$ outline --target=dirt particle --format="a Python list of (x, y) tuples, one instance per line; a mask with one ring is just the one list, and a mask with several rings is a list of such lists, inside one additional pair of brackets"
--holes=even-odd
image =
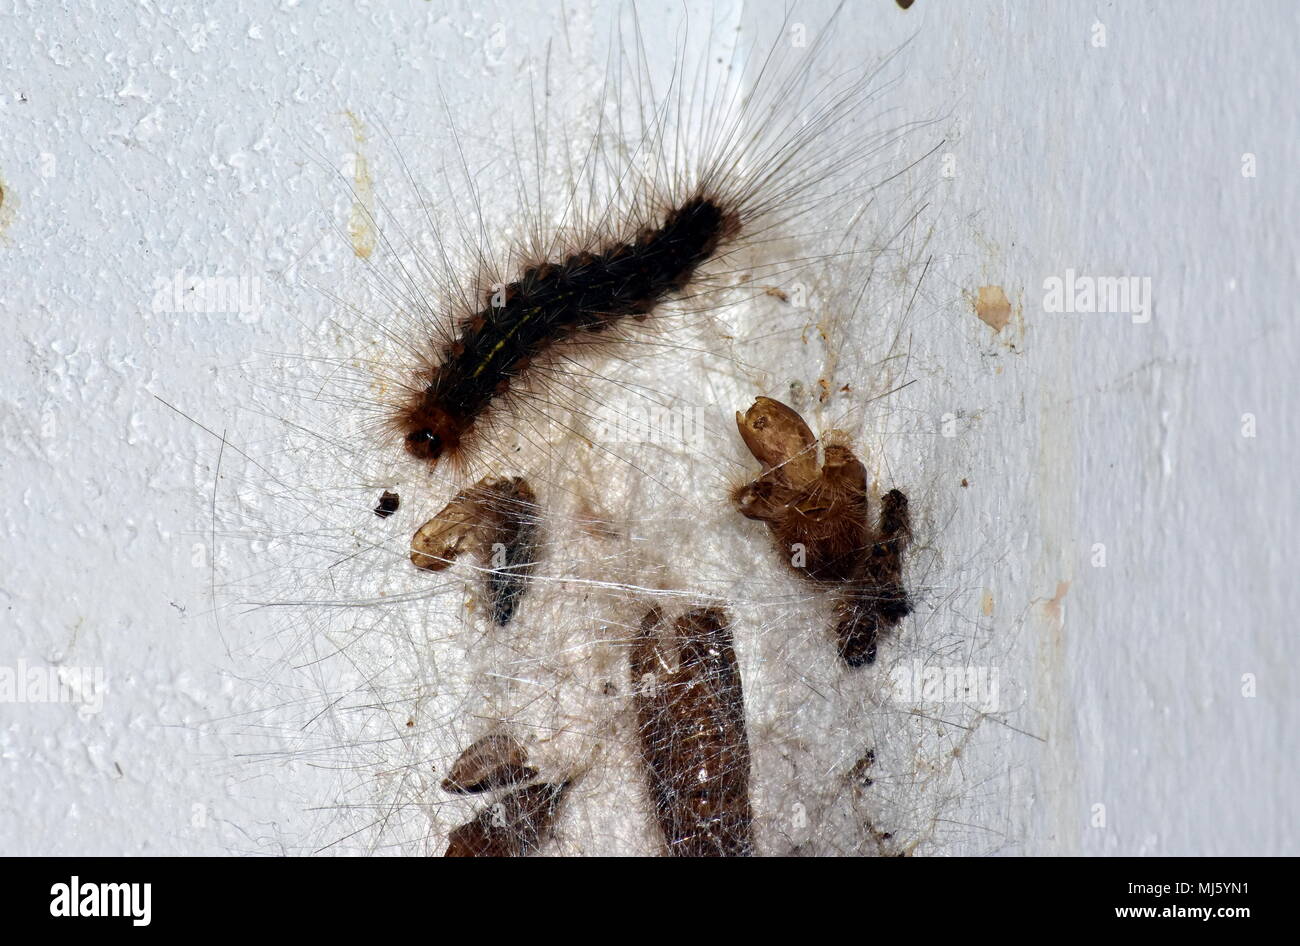
[(385, 490), (382, 494), (378, 503), (373, 511), (375, 515), (381, 518), (387, 518), (397, 511), (400, 505), (400, 497), (398, 493)]
[(852, 780), (865, 788), (874, 785), (874, 779), (868, 774), (875, 761), (875, 754), (874, 749), (868, 749), (861, 758), (857, 760), (851, 769), (849, 775)]

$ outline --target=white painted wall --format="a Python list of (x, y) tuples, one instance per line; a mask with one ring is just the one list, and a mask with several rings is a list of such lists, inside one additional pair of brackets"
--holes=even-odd
[[(928, 307), (912, 323), (918, 382), (898, 398), (897, 450), (934, 510), (925, 612), (952, 658), (990, 660), (1002, 670), (1004, 713), (981, 723), (955, 767), (947, 816), (974, 826), (936, 839), (929, 850), (1050, 854), (1300, 854), (1296, 806), (1286, 803), (1297, 771), (1294, 494), (1297, 234), (1296, 6), (1287, 3), (1029, 4), (917, 2), (909, 12), (878, 0), (852, 8), (840, 28), (874, 56), (910, 37), (897, 94), (905, 116), (939, 113), (953, 172), (933, 193), (936, 263), (927, 278)], [(520, 95), (521, 64), (551, 48), (558, 75), (598, 75), (611, 12), (571, 2), (567, 25), (541, 3), (249, 3), (199, 5), (18, 3), (0, 25), (0, 329), (7, 360), (0, 388), (4, 486), (0, 667), (47, 667), (74, 684), (80, 667), (105, 674), (102, 711), (34, 701), (0, 703), (0, 851), (12, 854), (165, 854), (297, 850), (330, 833), (302, 812), (338, 784), (289, 730), (262, 731), (260, 711), (285, 704), (253, 658), (275, 648), (274, 623), (212, 595), (214, 538), (222, 584), (259, 568), (259, 548), (213, 532), (214, 480), (218, 503), (238, 506), (255, 483), (238, 450), (278, 470), (277, 427), (257, 415), (281, 402), (280, 378), (255, 397), (249, 379), (281, 353), (330, 345), (333, 301), (310, 285), (348, 297), (334, 225), (350, 196), (331, 172), (351, 149), (373, 149), (379, 200), (403, 200), (394, 152), (425, 169), (449, 152), (444, 109), (471, 135), (490, 127), (496, 104)], [(1044, 280), (1066, 274), (1150, 277), (1152, 317), (1044, 312)], [(157, 285), (178, 275), (250, 277), (259, 294), (252, 313), (156, 312)], [(995, 333), (968, 304), (982, 286), (1002, 286), (1013, 307), (1010, 324)], [(905, 652), (934, 659), (920, 618)], [(346, 110), (364, 116), (367, 143), (352, 145)], [(772, 18), (757, 2), (735, 10), (743, 22)], [(955, 414), (959, 436), (943, 441), (943, 414)]]

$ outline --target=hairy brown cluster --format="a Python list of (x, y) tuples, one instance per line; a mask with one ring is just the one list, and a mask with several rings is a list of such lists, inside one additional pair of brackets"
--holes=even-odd
[(563, 781), (555, 783), (537, 783), (509, 792), (477, 814), (474, 819), (450, 832), (445, 857), (516, 857), (537, 852), (571, 782)]
[(532, 780), (538, 776), (538, 770), (528, 765), (527, 755), (523, 746), (508, 732), (499, 731), (490, 733), (475, 741), (459, 756), (441, 785), (444, 791), (459, 793), (479, 793)]
[(669, 854), (676, 856), (747, 856), (753, 853), (752, 818), (749, 794), (750, 758), (745, 722), (742, 683), (733, 648), (727, 613), (718, 608), (698, 608), (687, 611), (667, 630), (660, 609), (654, 608), (646, 615), (631, 650), (630, 668), (640, 747), (652, 805)]
[(904, 494), (894, 488), (881, 498), (881, 509), (875, 533), (866, 546), (855, 573), (843, 589), (836, 603), (836, 634), (840, 656), (852, 667), (874, 662), (878, 640), (882, 633), (894, 627), (912, 611), (912, 605), (902, 581), (902, 557), (910, 536), (908, 503)]
[(535, 494), (524, 477), (488, 478), (461, 492), (435, 516), (418, 529), (412, 539), (410, 557), (415, 566), (432, 571), (444, 570), (467, 549), (487, 570), (487, 588), (493, 621), (503, 627), (511, 619), (536, 563), (538, 548), (538, 527), (539, 509)]
[(504, 730), (496, 730), (475, 741), (457, 758), (442, 786), (445, 791), (463, 794), (488, 792), (504, 788), (512, 789), (478, 812), (472, 820), (452, 830), (444, 857), (516, 857), (536, 853), (558, 811), (564, 795), (572, 783), (572, 779), (521, 785), (538, 777), (538, 770), (528, 765), (526, 749), (512, 734)]
[(732, 498), (742, 515), (766, 523), (792, 568), (811, 580), (837, 589), (836, 634), (839, 655), (852, 667), (874, 662), (880, 633), (898, 624), (912, 609), (902, 582), (902, 557), (911, 533), (907, 499), (898, 489), (882, 496), (879, 522), (874, 530), (869, 526), (866, 470), (839, 431), (825, 436), (819, 465), (817, 438), (796, 411), (779, 401), (760, 396), (744, 415), (737, 413), (737, 425), (748, 450), (764, 467), (759, 477), (735, 490)]

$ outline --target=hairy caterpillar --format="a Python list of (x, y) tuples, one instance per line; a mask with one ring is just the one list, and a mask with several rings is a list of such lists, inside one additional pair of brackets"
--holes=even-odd
[[(846, 107), (825, 143), (843, 137), (861, 177), (825, 173), (836, 152), (789, 171), (785, 180), (807, 182), (803, 202), (766, 208), (757, 226), (648, 313), (627, 312), (616, 320), (628, 353), (597, 371), (585, 357), (541, 358), (518, 371), (505, 395), (549, 416), (552, 426), (491, 401), (456, 454), (476, 438), (480, 487), (523, 474), (537, 484), (548, 543), (519, 608), (478, 607), (465, 573), (410, 568), (418, 553), (440, 563), (472, 548), (484, 572), (482, 523), (460, 513), (483, 505), (463, 491), (448, 503), (425, 457), (412, 464), (375, 430), (391, 430), (394, 405), (415, 403), (455, 343), (437, 297), (484, 317), (482, 292), (465, 289), (464, 273), (441, 230), (424, 247), (391, 224), (364, 265), (380, 290), (390, 293), (392, 318), (358, 305), (349, 337), (366, 340), (363, 358), (322, 360), (331, 384), (310, 383), (307, 402), (328, 418), (306, 428), (308, 441), (328, 445), (314, 490), (349, 497), (353, 484), (366, 484), (365, 528), (337, 503), (327, 509), (320, 593), (290, 598), (314, 615), (311, 627), (290, 639), (286, 657), (332, 698), (322, 719), (346, 734), (347, 770), (362, 776), (337, 787), (341, 815), (357, 824), (318, 827), (309, 850), (345, 843), (367, 850), (437, 853), (451, 833), (481, 817), (458, 792), (440, 791), (485, 720), (518, 732), (532, 749), (527, 767), (547, 784), (561, 784), (580, 759), (587, 774), (554, 822), (554, 853), (654, 853), (665, 836), (646, 806), (629, 685), (629, 651), (648, 606), (679, 614), (682, 598), (732, 603), (735, 659), (743, 680), (755, 773), (751, 839), (728, 850), (846, 852), (875, 849), (875, 822), (915, 843), (933, 828), (902, 793), (886, 807), (879, 779), (870, 798), (844, 795), (863, 738), (880, 747), (882, 770), (906, 766), (896, 720), (846, 723), (881, 681), (842, 682), (837, 661), (809, 660), (826, 629), (807, 590), (752, 565), (759, 556), (728, 506), (726, 485), (743, 466), (728, 415), (759, 392), (779, 393), (862, 426), (874, 415), (861, 407), (898, 384), (898, 330), (865, 331), (908, 314), (920, 283), (927, 236), (917, 225), (914, 198), (886, 200), (888, 174), (872, 174), (860, 161), (900, 142), (897, 124), (882, 126)], [(517, 245), (543, 247), (498, 272), (520, 275), (559, 245), (610, 248), (607, 233), (636, 234), (635, 216), (596, 228), (549, 226), (528, 185), (515, 203)], [(832, 773), (825, 785), (799, 787), (810, 821), (772, 803), (790, 752), (817, 754), (812, 767)], [(646, 181), (700, 158), (697, 138), (634, 176)], [(728, 99), (705, 81), (677, 115), (711, 114)], [(791, 696), (804, 685), (834, 697), (831, 726)], [(872, 100), (862, 66), (852, 58), (835, 65), (860, 105)], [(369, 511), (378, 484), (401, 488), (401, 507), (379, 523)], [(637, 132), (602, 138), (601, 159), (627, 168), (626, 142), (645, 138)], [(601, 333), (547, 333), (552, 353), (602, 342)], [(388, 233), (410, 241), (410, 258), (384, 254)], [(393, 342), (426, 366), (414, 373), (392, 358)], [(686, 422), (669, 432), (656, 428), (659, 411)], [(805, 122), (789, 98), (773, 115)], [(468, 258), (480, 258), (481, 226), (474, 225)], [(650, 101), (648, 128), (668, 128)], [(630, 430), (625, 425), (644, 409), (650, 423)], [(724, 307), (715, 288), (738, 289)], [(474, 207), (502, 199), (484, 189)], [(914, 155), (903, 148), (896, 167), (908, 168)], [(493, 344), (504, 330), (483, 325)], [(763, 42), (746, 39), (761, 62)], [(779, 224), (806, 220), (804, 233)], [(337, 736), (321, 752), (340, 753)]]
[(611, 331), (623, 317), (645, 318), (670, 294), (686, 289), (698, 267), (711, 258), (721, 245), (741, 229), (740, 214), (713, 197), (697, 195), (669, 211), (660, 227), (644, 227), (634, 240), (614, 243), (604, 250), (578, 252), (554, 263), (546, 262), (527, 268), (520, 278), (497, 291), (491, 304), (461, 323), (458, 334), (430, 375), (430, 383), (400, 415), (399, 423), (408, 451), (418, 458), (436, 462), (444, 453), (458, 450), (482, 415), (531, 364), (578, 335), (593, 339)]
[[(774, 44), (745, 49), (723, 65), (678, 59), (665, 79), (652, 76), (636, 7), (630, 7), (631, 53), (620, 43), (605, 85), (591, 138), (575, 168), (570, 155), (550, 155), (550, 141), (535, 142), (528, 161), (538, 181), (526, 183), (510, 216), (526, 221), (501, 240), (502, 222), (482, 208), (470, 234), (482, 234), (467, 251), (456, 251), (449, 237), (433, 237), (444, 270), (426, 286), (427, 265), (409, 263), (389, 291), (406, 321), (416, 314), (417, 337), (403, 339), (397, 361), (418, 355), (412, 371), (379, 370), (392, 397), (376, 406), (409, 455), (434, 467), (446, 459), (458, 473), (472, 468), (475, 455), (501, 453), (500, 434), (537, 427), (543, 404), (582, 402), (601, 381), (593, 369), (592, 350), (616, 352), (662, 336), (660, 310), (669, 303), (693, 317), (721, 303), (718, 288), (786, 272), (799, 263), (786, 258), (778, 244), (804, 230), (835, 233), (881, 180), (897, 172), (892, 151), (904, 129), (886, 124), (867, 134), (864, 123), (879, 110), (880, 67), (820, 76), (814, 67), (834, 34), (838, 10), (810, 36), (788, 13)], [(570, 197), (547, 204), (548, 176), (564, 177)], [(477, 202), (476, 182), (466, 182)]]

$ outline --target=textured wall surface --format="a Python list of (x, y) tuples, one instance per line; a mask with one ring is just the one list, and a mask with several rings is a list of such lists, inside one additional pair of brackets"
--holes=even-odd
[[(876, 0), (855, 5), (838, 28), (874, 54), (904, 46), (896, 95), (905, 117), (938, 114), (943, 137), (929, 211), (937, 234), (927, 314), (909, 325), (924, 362), (900, 404), (929, 464), (917, 474), (941, 511), (926, 613), (957, 616), (977, 645), (954, 644), (949, 663), (975, 650), (1002, 671), (1002, 704), (966, 751), (947, 816), (980, 826), (948, 849), (1043, 854), (1300, 854), (1300, 815), (1288, 799), (1300, 767), (1300, 702), (1288, 691), (1300, 663), (1295, 622), (1298, 335), (1291, 323), (1300, 279), (1295, 47), (1300, 13), (1293, 3), (1026, 4), (917, 2), (908, 12)], [(330, 253), (367, 235), (346, 232), (350, 202), (400, 200), (409, 182), (394, 153), (428, 174), (428, 150), (451, 161), (446, 115), (466, 136), (492, 138), (496, 111), (521, 95), (519, 63), (551, 55), (576, 96), (580, 77), (600, 76), (612, 13), (570, 2), (567, 23), (541, 3), (237, 3), (216, 4), (17, 2), (0, 16), (0, 424), (3, 480), (0, 661), (14, 687), (0, 704), (0, 851), (10, 854), (181, 854), (314, 849), (329, 832), (305, 827), (316, 791), (332, 792), (339, 757), (295, 751), (293, 731), (260, 732), (266, 705), (288, 703), (248, 661), (280, 630), (226, 583), (259, 570), (261, 547), (227, 534), (221, 507), (278, 491), (275, 470), (279, 378), (248, 382), (280, 354), (331, 345), (336, 298), (350, 295)], [(1052, 312), (1051, 279), (1137, 277), (1127, 311)], [(228, 280), (235, 299), (186, 311), (194, 280)], [(772, 18), (767, 6), (737, 4), (736, 23)]]

